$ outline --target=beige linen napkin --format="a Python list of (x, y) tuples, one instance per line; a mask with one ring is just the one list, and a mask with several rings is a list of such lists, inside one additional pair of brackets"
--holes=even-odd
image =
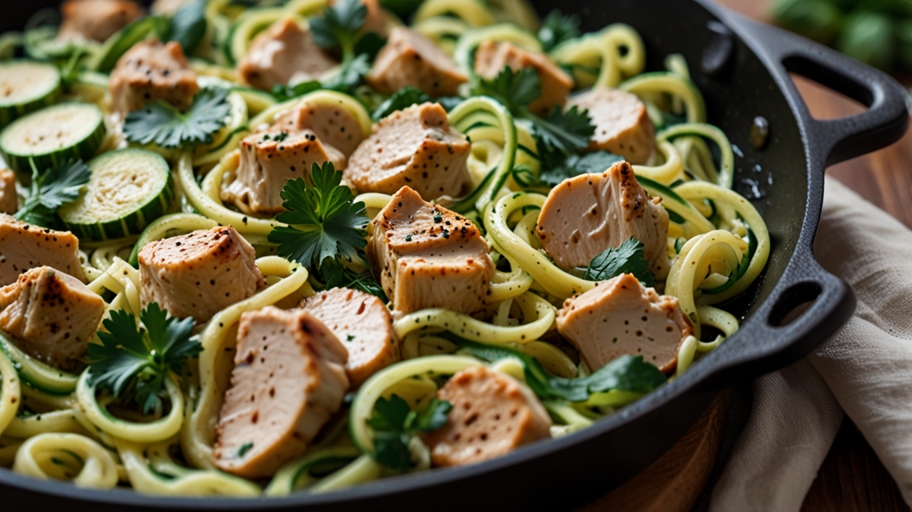
[(858, 427), (895, 480), (906, 502), (912, 506), (912, 231), (835, 180), (827, 178), (823, 213), (815, 245), (815, 254), (824, 268), (844, 279), (854, 289), (858, 304), (855, 315), (830, 341), (798, 363), (758, 379), (753, 385), (754, 403), (748, 423), (735, 446), (729, 462), (712, 493), (709, 511), (798, 511), (837, 432), (844, 410)]

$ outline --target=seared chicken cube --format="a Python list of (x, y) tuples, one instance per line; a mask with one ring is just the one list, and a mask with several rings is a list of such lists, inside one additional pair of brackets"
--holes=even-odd
[(110, 78), (109, 87), (113, 110), (125, 117), (129, 112), (143, 108), (147, 102), (162, 100), (184, 111), (190, 107), (196, 94), (199, 90), (196, 73), (191, 69), (179, 43), (171, 42), (163, 44), (155, 39), (136, 44), (118, 60)]
[(391, 299), (394, 311), (408, 313), (422, 309), (440, 307), (478, 317), (488, 315), (488, 306), (485, 301), (490, 289), (494, 266), (486, 243), (473, 222), (448, 209), (426, 202), (411, 188), (403, 187), (370, 224), (369, 258), (387, 296)]
[(345, 168), (345, 156), (338, 150), (324, 143), (308, 130), (289, 133), (281, 130), (270, 129), (270, 131), (252, 134), (244, 138), (240, 144), (241, 156), (235, 180), (222, 190), (220, 194), (223, 201), (232, 203), (245, 213), (270, 216), (285, 211), (281, 194), (285, 184), (289, 179), (302, 178), (309, 182), (313, 163), (321, 164), (330, 160), (336, 168)]
[(366, 77), (369, 84), (375, 89), (384, 94), (391, 94), (407, 86), (416, 87), (432, 97), (457, 95), (459, 85), (466, 82), (468, 78), (459, 68), (453, 59), (429, 38), (418, 32), (404, 27), (398, 27), (393, 29), (387, 42), (376, 58), (373, 68)]
[(602, 174), (584, 174), (565, 180), (551, 191), (542, 207), (537, 230), (543, 248), (560, 268), (569, 271), (576, 267), (587, 267), (593, 258), (610, 248), (617, 248), (631, 236), (643, 243), (645, 257), (650, 263), (650, 269), (660, 280), (667, 276), (670, 265), (667, 255), (668, 214), (660, 204), (661, 198), (651, 198), (637, 181), (629, 162), (618, 162)]
[(0, 213), (11, 214), (15, 214), (18, 209), (18, 200), (17, 198), (15, 174), (6, 168), (0, 171)]
[[(367, 17), (364, 24), (361, 28), (361, 32), (372, 32), (376, 33), (382, 37), (386, 37), (388, 33), (387, 29), (388, 19), (386, 13), (381, 6), (378, 0), (361, 0), (367, 9)], [(332, 7), (340, 0), (329, 0), (328, 4)]]
[(90, 339), (95, 333), (106, 310), (105, 302), (78, 279), (47, 266), (40, 266), (20, 275), (17, 281), (0, 289), (0, 329), (12, 336), (12, 342), (29, 355), (52, 366), (67, 370), (73, 369), (84, 352)]
[[(308, 105), (285, 114), (276, 120), (275, 124), (290, 132), (294, 130), (310, 130), (325, 144), (327, 144), (340, 151), (347, 160), (365, 139), (359, 120), (339, 101), (338, 105), (323, 104), (317, 105)], [(343, 170), (344, 166), (336, 166), (337, 170)]]
[(253, 39), (247, 53), (238, 64), (238, 74), (242, 82), (263, 90), (271, 90), (273, 86), (307, 81), (316, 79), (323, 73), (338, 65), (336, 61), (314, 42), (309, 30), (302, 29), (294, 19), (286, 18), (276, 22)]
[(515, 72), (525, 68), (533, 68), (540, 78), (541, 92), (540, 96), (528, 106), (533, 113), (542, 116), (547, 115), (554, 106), (563, 106), (574, 85), (573, 79), (545, 55), (528, 51), (508, 42), (496, 42), (488, 40), (478, 46), (475, 56), (475, 72), (484, 79), (495, 79), (503, 69), (508, 66)]
[(338, 411), (349, 386), (344, 366), (348, 356), (345, 347), (327, 327), (305, 310), (284, 311), (274, 307), (268, 307), (258, 311), (246, 312), (241, 316), (234, 368), (231, 375), (231, 388), (227, 391), (216, 429), (217, 438), (214, 451), (215, 465), (221, 470), (246, 478), (271, 477), (280, 466), (305, 452), (309, 444), (332, 415)]
[(678, 351), (684, 338), (692, 334), (692, 326), (681, 310), (678, 299), (672, 296), (658, 295), (653, 288), (644, 288), (633, 274), (624, 274), (603, 282), (587, 292), (566, 300), (558, 314), (557, 323), (559, 332), (576, 346), (587, 365), (593, 371), (623, 355), (643, 356), (645, 361), (655, 365), (666, 374), (672, 372), (676, 367)]
[(347, 348), (349, 356), (346, 366), (347, 374), (353, 388), (358, 387), (373, 374), (399, 360), (398, 349), (393, 332), (391, 316), (384, 303), (375, 296), (359, 291), (346, 288), (336, 288), (320, 292), (304, 301), (302, 307), (326, 325)]
[(84, 41), (88, 40), (102, 42), (126, 26), (144, 15), (144, 9), (136, 2), (125, 0), (66, 0), (60, 8), (63, 19), (57, 35), (57, 41)]
[(23, 223), (8, 215), (0, 214), (0, 287), (16, 282), (20, 274), (32, 268), (45, 265), (70, 275), (81, 281), (85, 279), (79, 259), (79, 241), (70, 231), (62, 232)]
[(180, 318), (193, 317), (199, 325), (204, 323), (218, 312), (253, 295), (263, 284), (263, 276), (256, 264), (254, 248), (232, 227), (217, 226), (208, 230), (198, 230), (185, 235), (177, 236), (149, 243), (140, 250), (138, 257), (140, 268), (142, 308), (155, 301), (172, 316)]
[(359, 146), (350, 159), (344, 178), (361, 192), (376, 192), (393, 194), (406, 185), (417, 191), (424, 199), (433, 200), (443, 196), (460, 197), (469, 186), (470, 179), (466, 164), (472, 146), (464, 136), (450, 127), (446, 112), (438, 103), (423, 103), (394, 113), (374, 125), (373, 134)]
[(437, 393), (437, 399), (449, 401), (452, 406), (446, 424), (438, 430), (425, 435), (433, 466), (441, 467), (471, 464), (499, 457), (523, 445), (550, 437), (551, 418), (534, 394), (527, 387), (508, 376), (479, 365), (454, 374)]
[(633, 164), (645, 164), (653, 153), (655, 146), (655, 137), (654, 128), (643, 103), (635, 96), (623, 91), (605, 88), (596, 88), (584, 94), (570, 98), (567, 103), (567, 108), (574, 106), (587, 110), (589, 115), (596, 127), (588, 149), (592, 151), (603, 150), (620, 155)]

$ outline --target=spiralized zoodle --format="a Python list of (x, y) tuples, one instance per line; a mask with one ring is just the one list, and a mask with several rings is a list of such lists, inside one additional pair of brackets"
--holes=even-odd
[[(575, 402), (556, 392), (542, 396), (539, 388), (553, 379), (583, 379), (599, 369), (588, 367), (556, 340), (555, 319), (563, 300), (594, 288), (598, 283), (560, 269), (548, 256), (534, 233), (549, 189), (521, 176), (538, 177), (544, 170), (532, 127), (496, 99), (484, 96), (466, 97), (449, 111), (450, 126), (469, 136), (473, 148), (468, 161), (472, 192), (464, 197), (440, 199), (440, 203), (480, 225), (497, 266), (488, 299), (493, 315), (489, 321), (439, 307), (396, 316), (393, 326), (402, 360), (370, 376), (308, 452), (284, 465), (271, 479), (253, 482), (219, 471), (213, 463), (215, 428), (231, 374), (239, 320), (243, 313), (273, 305), (288, 308), (311, 296), (321, 285), (304, 265), (274, 255), (277, 247), (266, 238), (282, 221), (243, 213), (222, 201), (220, 191), (235, 179), (240, 161), (239, 141), (287, 112), (304, 106), (339, 105), (357, 120), (366, 138), (374, 126), (368, 109), (384, 98), (362, 86), (354, 95), (320, 89), (280, 103), (268, 93), (240, 85), (233, 64), (248, 50), (254, 33), (287, 16), (305, 22), (321, 15), (326, 4), (323, 0), (296, 0), (249, 12), (226, 0), (210, 0), (205, 7), (206, 31), (191, 64), (206, 86), (229, 88), (230, 116), (209, 143), (190, 148), (165, 149), (146, 146), (168, 159), (177, 192), (170, 212), (151, 221), (139, 237), (81, 243), (83, 268), (90, 290), (104, 298), (107, 310), (141, 314), (140, 275), (136, 267), (138, 250), (149, 242), (195, 230), (231, 225), (255, 247), (265, 284), (256, 294), (221, 311), (198, 330), (202, 351), (182, 372), (166, 376), (161, 406), (144, 415), (91, 385), (88, 370), (74, 375), (27, 356), (5, 335), (0, 343), (0, 465), (37, 478), (67, 480), (78, 486), (101, 488), (128, 485), (140, 492), (171, 495), (281, 496), (296, 492), (328, 492), (396, 473), (371, 458), (376, 444), (370, 421), (378, 400), (396, 395), (418, 410), (437, 394), (445, 376), (483, 365), (527, 383), (538, 395), (554, 421), (552, 436), (569, 435), (643, 396), (640, 392), (611, 390)], [(547, 55), (571, 74), (577, 90), (605, 86), (633, 93), (645, 103), (656, 132), (656, 150), (648, 164), (632, 166), (640, 183), (669, 213), (667, 252), (672, 264), (665, 279), (655, 284), (658, 291), (677, 298), (694, 331), (680, 345), (674, 379), (738, 330), (738, 321), (723, 305), (746, 290), (760, 276), (772, 247), (765, 223), (751, 203), (732, 189), (735, 169), (733, 148), (722, 130), (706, 122), (704, 99), (689, 77), (686, 61), (679, 55), (668, 56), (666, 71), (645, 71), (645, 46), (635, 29), (620, 23), (557, 44)], [(506, 41), (538, 53), (544, 46), (534, 31), (540, 22), (525, 1), (426, 0), (413, 17), (414, 28), (437, 42), (469, 76), (476, 49), (485, 41)], [(107, 133), (99, 152), (128, 146), (108, 94), (108, 76), (88, 70), (71, 78), (70, 99), (98, 105), (104, 113)], [(20, 43), (51, 52), (52, 39), (28, 31), (23, 39), (9, 34), (0, 39), (0, 56), (8, 58)], [(429, 449), (418, 435), (407, 444), (416, 471), (430, 469)], [(357, 196), (371, 218), (391, 201), (388, 194), (366, 193)], [(488, 358), (465, 348), (469, 342), (513, 350), (514, 357)], [(79, 51), (95, 57), (106, 47), (87, 43)], [(364, 271), (363, 262), (344, 262), (346, 268)], [(542, 378), (530, 364), (532, 360), (549, 374)]]

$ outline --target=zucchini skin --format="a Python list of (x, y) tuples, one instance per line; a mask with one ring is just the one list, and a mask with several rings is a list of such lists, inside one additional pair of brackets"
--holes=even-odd
[[(94, 156), (107, 134), (102, 112), (93, 106), (83, 103), (62, 103), (33, 112), (15, 121), (6, 127), (0, 134), (0, 154), (11, 169), (25, 176), (31, 176), (32, 162), (37, 170), (42, 173), (51, 168), (58, 168), (73, 160), (88, 160)], [(94, 107), (98, 113), (98, 124), (89, 136), (70, 145), (48, 153), (40, 154), (21, 154), (12, 152), (1, 143), (7, 130), (16, 131), (18, 122), (31, 116), (37, 116), (52, 109), (65, 108), (71, 105), (77, 105), (81, 107)]]
[(18, 104), (0, 105), (0, 129), (5, 127), (17, 119), (30, 113), (52, 105), (61, 99), (62, 91), (62, 81), (59, 72), (53, 65), (24, 60), (14, 60), (0, 63), (0, 71), (4, 68), (14, 67), (18, 64), (25, 63), (36, 65), (43, 65), (54, 71), (56, 75), (56, 84), (48, 93), (40, 97), (29, 100), (23, 103)]

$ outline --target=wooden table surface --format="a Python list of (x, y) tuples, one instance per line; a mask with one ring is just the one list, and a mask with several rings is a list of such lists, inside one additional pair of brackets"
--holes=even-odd
[[(803, 511), (905, 511), (910, 509), (903, 501), (895, 483), (851, 420), (846, 418), (803, 505)], [(864, 197), (902, 221), (908, 227), (912, 227), (912, 131), (896, 144), (874, 153), (839, 164), (828, 170), (828, 175), (838, 179), (858, 192)], [(837, 118), (860, 112), (862, 107), (853, 102), (799, 77), (795, 80), (812, 114), (819, 119)], [(769, 0), (715, 0), (721, 4), (761, 20), (768, 19), (767, 6)]]

